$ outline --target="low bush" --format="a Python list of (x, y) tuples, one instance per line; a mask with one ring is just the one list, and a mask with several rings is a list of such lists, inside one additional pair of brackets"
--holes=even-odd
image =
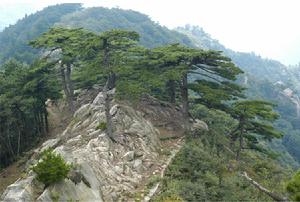
[(300, 201), (300, 172), (299, 170), (289, 182), (288, 180), (287, 187), (286, 187), (288, 194), (289, 192), (289, 198), (293, 201)]
[(41, 155), (41, 159), (32, 169), (37, 175), (37, 180), (42, 182), (44, 183), (46, 187), (54, 183), (62, 180), (66, 178), (71, 168), (71, 165), (66, 163), (60, 154), (56, 154), (52, 151), (54, 150), (49, 149), (44, 151)]
[(107, 129), (107, 125), (106, 122), (100, 122), (96, 128), (96, 130), (100, 130), (98, 129), (102, 130), (106, 130)]

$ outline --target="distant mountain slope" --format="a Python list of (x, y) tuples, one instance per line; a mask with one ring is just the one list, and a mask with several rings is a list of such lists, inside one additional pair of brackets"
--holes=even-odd
[(265, 59), (258, 55), (254, 53), (236, 52), (230, 49), (227, 49), (226, 47), (219, 43), (219, 41), (214, 39), (207, 33), (201, 28), (197, 26), (186, 25), (185, 27), (179, 27), (174, 30), (187, 35), (197, 47), (201, 48), (218, 50), (222, 51), (234, 61), (236, 65), (240, 67), (246, 72), (254, 75), (259, 76), (259, 79), (267, 79), (275, 82), (283, 79), (287, 79), (287, 67), (275, 60)]
[(47, 7), (43, 10), (24, 18), (20, 20), (14, 25), (10, 26), (0, 33), (0, 65), (8, 59), (12, 57), (25, 62), (30, 63), (36, 56), (37, 51), (28, 46), (27, 43), (41, 34), (47, 31), (51, 26), (82, 27), (97, 32), (101, 32), (112, 29), (128, 29), (137, 31), (141, 36), (141, 44), (147, 47), (153, 47), (170, 43), (182, 43), (189, 46), (193, 46), (193, 45), (189, 38), (183, 34), (168, 29), (154, 22), (147, 16), (138, 12), (130, 10), (124, 10), (115, 8), (111, 9), (99, 7), (83, 9), (80, 4), (62, 4), (60, 5)]
[(18, 20), (26, 15), (26, 13), (33, 13), (34, 11), (31, 4), (21, 3), (22, 4), (17, 3), (15, 4), (10, 4), (6, 5), (1, 4), (0, 7), (0, 31), (1, 31), (6, 27), (10, 25), (15, 23)]
[(27, 16), (20, 20), (14, 25), (12, 25), (4, 29), (0, 34), (0, 64), (1, 64), (11, 57), (13, 57), (21, 61), (27, 62), (31, 62), (36, 55), (37, 51), (28, 46), (27, 43), (38, 36), (42, 33), (45, 32), (57, 22), (61, 19), (62, 16), (75, 11), (81, 9), (81, 4), (60, 4), (62, 5), (51, 6), (44, 9), (31, 15)]
[(173, 43), (182, 43), (186, 45), (193, 46), (192, 43), (188, 37), (175, 31), (170, 30), (154, 22), (147, 16), (141, 13), (131, 10), (124, 10), (116, 8), (109, 9), (100, 7), (94, 8), (89, 8), (72, 13), (67, 15), (62, 18), (61, 22), (55, 25), (62, 26), (77, 27), (81, 27), (97, 32), (101, 32), (112, 29), (128, 29), (136, 31), (141, 35), (141, 44), (147, 47), (151, 48), (159, 45)]
[(283, 139), (274, 141), (267, 145), (281, 154), (280, 160), (284, 165), (288, 164), (298, 168), (299, 164), (294, 159), (300, 162), (300, 135), (299, 125), (300, 119), (299, 111), (300, 101), (299, 97), (300, 87), (300, 77), (299, 75), (300, 69), (294, 68), (295, 69), (288, 68), (276, 60), (265, 59), (253, 53), (248, 53), (236, 52), (227, 48), (214, 39), (201, 28), (196, 26), (188, 26), (176, 28), (178, 32), (185, 34), (191, 39), (195, 46), (206, 49), (211, 49), (223, 51), (225, 55), (231, 58), (235, 64), (245, 71), (245, 74), (240, 78), (239, 83), (248, 89), (247, 94), (250, 99), (264, 99), (272, 102), (276, 104), (276, 108), (280, 114), (280, 119), (276, 123), (276, 127), (286, 134)]
[[(300, 118), (293, 112), (297, 111), (296, 106), (291, 98), (284, 95), (284, 90), (289, 89), (297, 96), (297, 92), (300, 92), (300, 81), (297, 77), (296, 72), (292, 71), (277, 61), (273, 60), (264, 59), (252, 53), (241, 53), (228, 49), (214, 39), (208, 34), (204, 32), (202, 28), (190, 26), (182, 27), (175, 30), (170, 30), (154, 22), (147, 16), (141, 13), (135, 11), (129, 10), (101, 8), (82, 8), (80, 4), (63, 4), (55, 6), (51, 6), (43, 10), (19, 20), (16, 24), (9, 27), (0, 33), (0, 65), (10, 58), (13, 57), (21, 61), (29, 63), (33, 61), (37, 56), (38, 51), (33, 49), (27, 45), (28, 41), (35, 38), (53, 26), (78, 27), (82, 27), (96, 32), (100, 32), (115, 28), (135, 30), (141, 34), (141, 44), (147, 47), (153, 47), (165, 44), (178, 42), (189, 46), (223, 51), (228, 56), (232, 58), (234, 62), (246, 72), (239, 81), (250, 90), (246, 91), (251, 98), (261, 98), (268, 99), (278, 104), (278, 109), (281, 114), (281, 120), (278, 124), (278, 128), (284, 128), (282, 123), (289, 123), (289, 127), (285, 131), (285, 143), (286, 148), (290, 147), (290, 153), (300, 161), (300, 151), (292, 149), (300, 146), (300, 131), (297, 131)], [(284, 83), (281, 87), (273, 85), (278, 82)], [(283, 148), (281, 144), (277, 148)], [(293, 159), (289, 157), (286, 159)]]
[(96, 32), (100, 32), (115, 28), (135, 30), (141, 34), (141, 44), (147, 47), (154, 47), (159, 45), (178, 42), (189, 46), (193, 46), (224, 51), (226, 55), (232, 58), (234, 62), (248, 73), (258, 75), (261, 79), (266, 78), (272, 81), (275, 81), (287, 78), (287, 68), (277, 61), (264, 59), (252, 53), (245, 53), (235, 52), (225, 47), (216, 40), (212, 38), (209, 34), (205, 33), (202, 28), (191, 26), (182, 27), (175, 30), (170, 30), (154, 22), (147, 16), (141, 13), (131, 10), (124, 10), (115, 8), (111, 9), (99, 7), (83, 9), (80, 4), (59, 4), (61, 5), (51, 6), (24, 18), (0, 32), (0, 64), (12, 57), (27, 62), (31, 62), (36, 55), (37, 51), (32, 49), (27, 45), (28, 41), (33, 39), (53, 26), (82, 27)]

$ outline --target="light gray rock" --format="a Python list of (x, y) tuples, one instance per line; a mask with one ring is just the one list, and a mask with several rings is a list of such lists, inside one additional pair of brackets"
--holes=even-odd
[(127, 161), (133, 161), (134, 159), (134, 151), (130, 151), (126, 153), (122, 158)]
[[(126, 193), (134, 192), (144, 173), (150, 167), (141, 159), (146, 159), (152, 162), (157, 162), (158, 152), (158, 148), (160, 148), (159, 133), (157, 129), (138, 112), (131, 107), (117, 104), (112, 100), (111, 107), (111, 111), (116, 139), (118, 143), (114, 144), (108, 136), (103, 131), (95, 130), (100, 121), (105, 121), (105, 116), (103, 103), (103, 94), (99, 93), (92, 104), (88, 104), (84, 105), (77, 110), (74, 115), (74, 119), (66, 129), (57, 139), (53, 139), (46, 142), (39, 148), (35, 151), (40, 152), (46, 148), (53, 147), (54, 151), (59, 154), (69, 163), (73, 163), (77, 169), (76, 171), (80, 178), (76, 184), (72, 181), (68, 179), (48, 187), (41, 193), (37, 192), (33, 183), (34, 173), (29, 173), (29, 177), (18, 181), (8, 187), (2, 196), (2, 200), (7, 201), (35, 201), (33, 200), (49, 202), (59, 195), (59, 201), (75, 200), (84, 201), (108, 201), (119, 200)], [(136, 150), (138, 155), (134, 154)], [(113, 94), (113, 91), (108, 92)]]
[(87, 186), (82, 182), (76, 185), (70, 180), (67, 179), (62, 182), (56, 184), (46, 189), (36, 200), (40, 202), (45, 201), (53, 201), (53, 198), (55, 198), (59, 201), (75, 201), (90, 202), (99, 201), (99, 202), (103, 201), (100, 194), (99, 190), (96, 188), (90, 188)]
[(52, 148), (57, 145), (57, 144), (59, 141), (59, 139), (57, 138), (53, 139), (48, 140), (42, 144), (40, 151), (41, 152), (47, 149)]
[(1, 197), (1, 201), (6, 202), (13, 202), (17, 201), (24, 202), (32, 201), (34, 200), (34, 196), (33, 195), (34, 191), (32, 188), (34, 177), (35, 176), (31, 176), (25, 179), (21, 179), (9, 186), (7, 188)]
[(116, 167), (114, 168), (116, 173), (120, 175), (124, 172), (124, 167), (121, 165), (116, 165), (118, 166), (114, 166)]
[(143, 167), (143, 163), (141, 159), (138, 159), (134, 160), (133, 164), (133, 168), (140, 173), (142, 172), (144, 168)]
[(113, 116), (115, 116), (117, 112), (117, 111), (119, 108), (119, 106), (118, 105), (114, 105), (110, 110), (110, 114)]
[(105, 101), (104, 98), (104, 94), (103, 93), (99, 93), (95, 99), (94, 100), (92, 104), (95, 105), (104, 105)]
[(87, 115), (88, 115), (88, 114), (90, 111), (90, 104), (86, 104), (82, 106), (74, 113), (74, 118), (78, 118), (78, 119), (83, 117)]
[(192, 130), (202, 130), (207, 131), (209, 130), (208, 125), (204, 122), (198, 119), (196, 119), (192, 126)]

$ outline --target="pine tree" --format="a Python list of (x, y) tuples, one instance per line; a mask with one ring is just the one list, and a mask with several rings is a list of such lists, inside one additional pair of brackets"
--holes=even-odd
[(232, 109), (231, 114), (238, 122), (237, 127), (230, 133), (230, 137), (233, 143), (238, 139), (238, 148), (236, 151), (236, 159), (240, 160), (241, 151), (244, 149), (253, 149), (260, 150), (260, 147), (257, 146), (260, 137), (267, 140), (271, 140), (273, 138), (279, 138), (283, 135), (270, 124), (274, 121), (279, 117), (278, 113), (274, 112), (273, 109), (274, 105), (268, 102), (260, 100), (244, 100), (242, 101), (238, 101), (234, 103)]
[(55, 100), (60, 97), (60, 89), (55, 76), (50, 65), (44, 61), (36, 61), (31, 66), (27, 66), (12, 60), (3, 65), (4, 71), (0, 72), (0, 149), (0, 165), (6, 165), (13, 161), (24, 151), (29, 148), (38, 141), (40, 137), (46, 135), (48, 128), (48, 116), (45, 103), (48, 98)]
[(209, 107), (220, 108), (224, 110), (225, 106), (224, 101), (227, 101), (243, 97), (242, 90), (244, 89), (229, 81), (234, 81), (239, 73), (243, 72), (231, 62), (230, 58), (223, 56), (220, 51), (205, 50), (186, 47), (178, 44), (173, 44), (153, 49), (154, 55), (152, 59), (160, 62), (157, 64), (153, 61), (153, 65), (157, 65), (159, 66), (158, 71), (161, 76), (165, 81), (168, 88), (168, 93), (170, 96), (170, 101), (174, 103), (176, 96), (176, 84), (180, 88), (181, 102), (183, 115), (186, 121), (185, 126), (189, 129), (189, 109), (190, 101), (189, 94), (189, 89), (197, 95), (195, 101), (206, 105)]
[(110, 104), (112, 99), (112, 95), (108, 92), (116, 87), (116, 81), (118, 77), (118, 74), (124, 70), (124, 66), (126, 66), (126, 62), (130, 56), (130, 49), (134, 48), (139, 40), (139, 34), (133, 31), (119, 30), (111, 30), (102, 33), (99, 35), (88, 41), (86, 48), (87, 48), (87, 53), (82, 57), (86, 58), (86, 62), (89, 65), (97, 65), (101, 70), (103, 77), (106, 78), (106, 82), (104, 86), (103, 91), (105, 102), (105, 110), (107, 129), (107, 133), (110, 138), (114, 141), (113, 133), (112, 118), (110, 114)]
[(59, 66), (60, 76), (61, 81), (64, 92), (65, 93), (69, 108), (71, 112), (74, 112), (74, 85), (71, 77), (72, 73), (72, 69), (74, 65), (78, 62), (81, 54), (82, 54), (82, 50), (85, 46), (87, 41), (91, 40), (96, 35), (80, 28), (75, 29), (71, 29), (58, 27), (54, 27), (33, 41), (29, 44), (36, 48), (42, 48), (48, 51), (45, 58), (50, 58), (50, 62), (51, 61)]

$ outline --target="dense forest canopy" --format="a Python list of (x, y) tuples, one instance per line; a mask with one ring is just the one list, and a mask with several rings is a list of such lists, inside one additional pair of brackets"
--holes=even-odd
[(192, 46), (189, 38), (184, 35), (161, 26), (151, 21), (149, 17), (138, 12), (130, 10), (99, 8), (93, 8), (83, 9), (80, 4), (62, 4), (55, 6), (51, 6), (43, 10), (19, 20), (16, 25), (10, 26), (0, 33), (0, 46), (1, 50), (0, 60), (0, 64), (11, 57), (30, 63), (36, 58), (38, 51), (31, 48), (28, 44), (28, 42), (46, 31), (53, 26), (81, 27), (98, 33), (112, 29), (130, 29), (138, 32), (141, 36), (141, 44), (147, 47), (153, 47), (164, 44), (179, 42)]
[(0, 57), (0, 64), (2, 64), (10, 58), (14, 58), (23, 62), (32, 63), (34, 59), (36, 59), (39, 50), (35, 50), (28, 45), (28, 42), (41, 34), (45, 32), (56, 23), (60, 21), (61, 17), (69, 13), (71, 13), (81, 9), (81, 4), (61, 4), (63, 5), (51, 6), (46, 8), (34, 14), (25, 17), (17, 22), (16, 25), (11, 25), (3, 30), (0, 34), (0, 50), (1, 48)]

